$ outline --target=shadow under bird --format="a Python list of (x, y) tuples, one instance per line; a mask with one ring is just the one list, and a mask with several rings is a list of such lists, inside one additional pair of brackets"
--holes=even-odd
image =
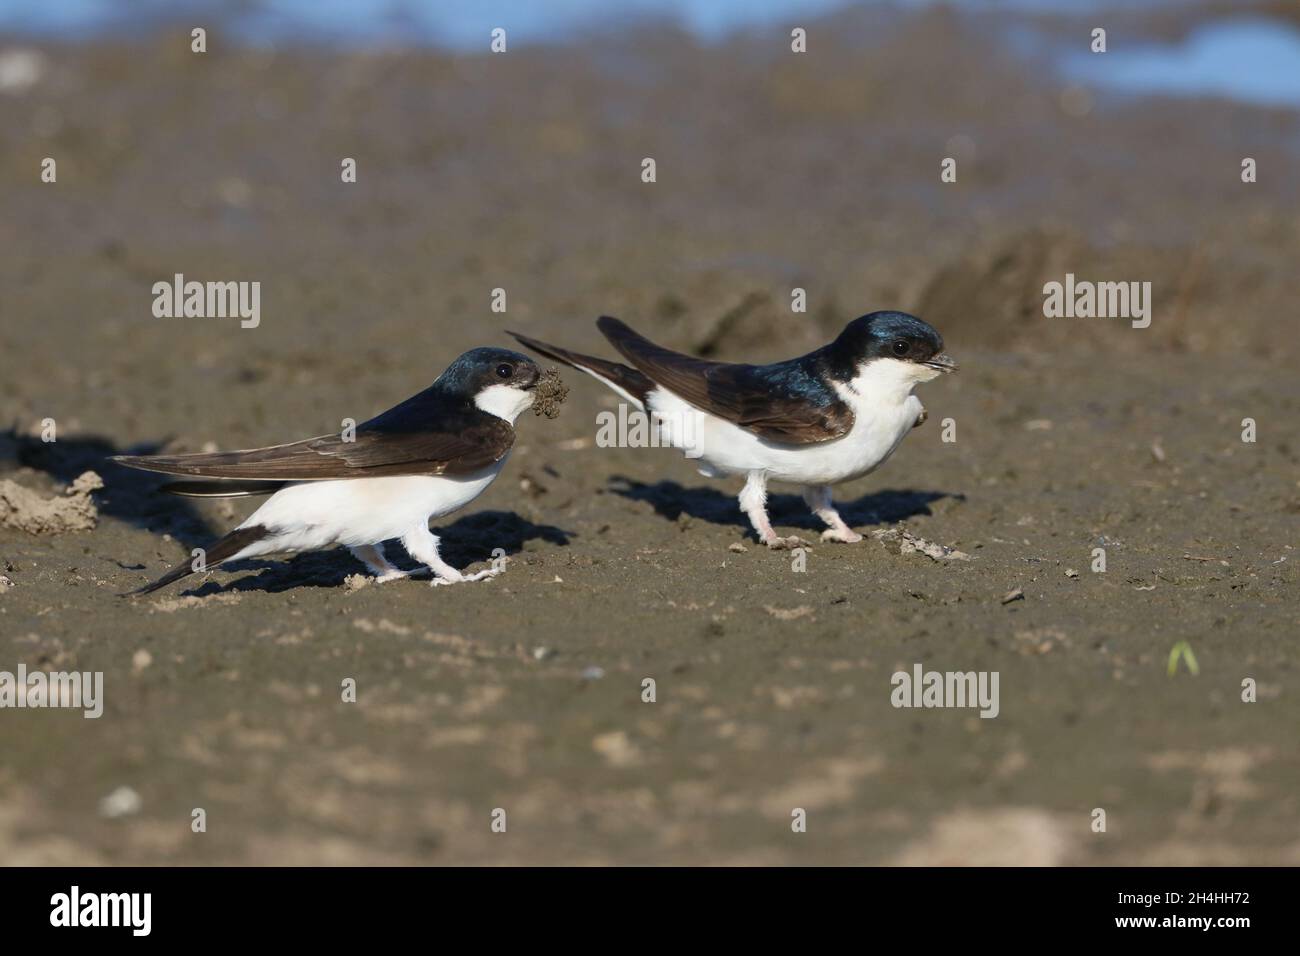
[(354, 435), (328, 435), (292, 443), (248, 450), (168, 456), (117, 456), (113, 460), (125, 466), (187, 478), (167, 484), (161, 490), (192, 497), (272, 496), (245, 521), (206, 550), (202, 563), (185, 561), (133, 594), (149, 593), (196, 572), (230, 561), (346, 546), (382, 582), (406, 576), (386, 560), (381, 542), (398, 537), (411, 557), (433, 571), (433, 585), (482, 580), (498, 573), (497, 567), (466, 575), (442, 561), (428, 521), (457, 511), (480, 495), (500, 473), (515, 439), (514, 420), (533, 403), (542, 372), (529, 357), (503, 348), (476, 348), (458, 357), (429, 388), (356, 427)]
[(782, 538), (774, 532), (766, 512), (766, 482), (776, 480), (803, 485), (807, 505), (828, 527), (822, 539), (850, 543), (862, 540), (833, 508), (831, 486), (867, 475), (889, 458), (909, 431), (926, 419), (925, 409), (912, 391), (920, 384), (958, 367), (944, 351), (942, 338), (931, 325), (905, 312), (879, 311), (852, 320), (832, 343), (801, 357), (766, 365), (732, 364), (695, 358), (654, 344), (614, 317), (601, 317), (596, 325), (628, 364), (592, 357), (511, 332), (518, 341), (535, 352), (588, 373), (655, 419), (661, 440), (700, 460), (699, 472), (706, 477), (737, 475), (746, 479), (738, 501), (762, 543), (777, 549), (799, 544), (799, 538)]

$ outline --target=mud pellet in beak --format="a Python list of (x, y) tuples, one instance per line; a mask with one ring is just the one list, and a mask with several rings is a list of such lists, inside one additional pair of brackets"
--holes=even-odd
[(537, 416), (545, 415), (549, 419), (555, 419), (559, 414), (560, 406), (566, 399), (569, 389), (563, 382), (555, 368), (551, 367), (546, 369), (532, 390), (534, 395), (533, 410)]

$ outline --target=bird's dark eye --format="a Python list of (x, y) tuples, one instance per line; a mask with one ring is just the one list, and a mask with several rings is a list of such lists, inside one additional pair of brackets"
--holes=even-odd
[(501, 364), (496, 369), (496, 374), (503, 379), (509, 379), (513, 374), (514, 368), (508, 364)]
[(893, 346), (893, 350), (896, 355), (900, 357), (906, 355), (909, 349), (909, 344), (905, 341), (900, 340), (895, 342)]

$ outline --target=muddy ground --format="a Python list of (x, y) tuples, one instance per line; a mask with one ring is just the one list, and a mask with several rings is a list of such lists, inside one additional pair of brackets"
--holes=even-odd
[[(237, 50), (215, 38), (199, 57), (180, 31), (115, 42), (42, 46), (37, 81), (0, 97), (0, 423), (0, 477), (49, 498), (88, 469), (102, 476), (94, 530), (0, 532), (0, 669), (104, 671), (103, 718), (56, 710), (0, 711), (0, 862), (13, 864), (994, 863), (1300, 863), (1297, 522), (1300, 515), (1298, 115), (1226, 102), (1130, 98), (1066, 86), (1043, 56), (1007, 51), (1008, 17), (867, 10), (814, 22), (808, 55), (789, 54), (784, 30), (707, 47), (665, 28), (486, 56), (420, 51)], [(706, 480), (670, 450), (594, 448), (596, 414), (613, 400), (581, 379), (557, 421), (526, 417), (504, 476), (466, 512), (435, 524), (452, 564), (480, 566), (498, 546), (514, 557), (500, 579), (435, 591), (419, 580), (348, 590), (358, 566), (343, 552), (241, 566), (137, 601), (119, 597), (235, 524), (249, 507), (157, 497), (152, 478), (104, 464), (107, 453), (253, 446), (339, 430), (423, 388), (464, 348), (507, 344), (506, 327), (605, 353), (591, 320), (614, 313), (669, 345), (742, 361), (792, 356), (824, 342), (850, 317), (879, 307), (914, 310), (941, 329), (964, 370), (919, 390), (931, 417), (878, 473), (838, 490), (847, 518), (863, 532), (897, 527), (971, 556), (939, 562), (869, 536), (858, 546), (814, 544), (805, 571), (755, 545), (733, 499), (739, 483)], [(152, 317), (152, 284), (174, 275), (262, 282), (262, 323)], [(1041, 287), (1064, 276), (1153, 282), (1154, 322), (1043, 318)], [(890, 675), (914, 666), (1000, 673), (1000, 714), (893, 708)], [(1201, 15), (1116, 18), (1110, 35), (1177, 36)], [(817, 534), (793, 489), (778, 489), (773, 515), (781, 533)], [(1166, 669), (1178, 641), (1190, 644), (1200, 672)], [(939, 183), (942, 157), (958, 158), (958, 183)], [(1240, 182), (1241, 156), (1258, 159), (1259, 182)], [(1044, 17), (1041, 28), (1063, 37), (1081, 25)], [(342, 157), (358, 159), (358, 183), (340, 183)], [(57, 158), (57, 184), (38, 181), (43, 157)], [(794, 286), (808, 289), (808, 313), (789, 312)], [(657, 159), (657, 183), (640, 182), (644, 156)], [(507, 290), (508, 313), (489, 311), (495, 287)], [(807, 810), (807, 833), (791, 833), (793, 808)], [(192, 809), (206, 810), (207, 833), (191, 832)], [(44, 418), (57, 422), (57, 442), (39, 440)], [(1258, 441), (1242, 442), (1242, 419), (1256, 420)]]

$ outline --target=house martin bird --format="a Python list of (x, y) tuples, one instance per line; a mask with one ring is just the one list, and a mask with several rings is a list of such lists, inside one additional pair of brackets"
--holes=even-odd
[(695, 358), (657, 346), (614, 317), (601, 317), (596, 325), (630, 365), (585, 355), (510, 333), (529, 349), (592, 375), (654, 419), (660, 430), (660, 439), (702, 462), (699, 470), (705, 477), (745, 476), (739, 502), (762, 543), (774, 549), (796, 546), (800, 539), (778, 537), (766, 513), (766, 484), (771, 479), (801, 484), (809, 507), (828, 527), (822, 540), (853, 543), (862, 540), (833, 508), (831, 486), (862, 477), (883, 464), (910, 430), (923, 422), (927, 414), (913, 391), (917, 385), (957, 369), (936, 329), (920, 319), (901, 312), (879, 311), (852, 320), (832, 343), (801, 357), (768, 365), (731, 364)]
[(523, 354), (500, 348), (476, 348), (458, 357), (429, 388), (356, 427), (355, 434), (328, 435), (292, 443), (247, 450), (170, 456), (116, 456), (121, 465), (185, 478), (162, 486), (162, 490), (190, 497), (272, 496), (245, 521), (206, 550), (202, 562), (183, 562), (133, 594), (147, 594), (195, 572), (229, 561), (345, 546), (382, 582), (406, 576), (386, 560), (381, 542), (398, 537), (411, 557), (433, 571), (433, 586), (494, 577), (498, 568), (466, 575), (442, 561), (429, 521), (460, 509), (481, 494), (499, 474), (515, 439), (515, 419), (534, 403), (535, 389), (543, 376), (536, 363)]

